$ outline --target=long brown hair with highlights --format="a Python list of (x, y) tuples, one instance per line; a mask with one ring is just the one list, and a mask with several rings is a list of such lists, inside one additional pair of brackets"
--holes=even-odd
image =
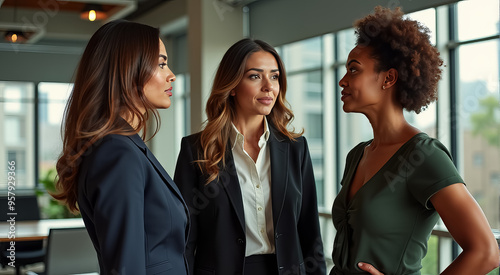
[(200, 141), (203, 152), (203, 156), (197, 161), (199, 166), (208, 175), (207, 184), (218, 177), (220, 170), (224, 168), (226, 153), (226, 149), (230, 134), (231, 124), (236, 115), (236, 107), (234, 99), (229, 93), (240, 83), (243, 77), (245, 67), (249, 56), (256, 52), (263, 51), (270, 53), (274, 56), (278, 65), (280, 90), (275, 105), (267, 117), (269, 122), (282, 134), (292, 140), (302, 135), (302, 133), (296, 133), (287, 129), (294, 116), (292, 111), (287, 107), (286, 94), (287, 86), (286, 75), (284, 65), (280, 57), (274, 48), (262, 40), (242, 39), (230, 47), (223, 57), (219, 65), (214, 81), (210, 96), (207, 102), (206, 109), (207, 119), (204, 130), (201, 133)]
[[(63, 201), (72, 212), (78, 211), (77, 202), (78, 178), (79, 166), (82, 157), (87, 150), (91, 150), (91, 146), (105, 136), (110, 134), (133, 135), (142, 131), (143, 140), (147, 131), (147, 121), (152, 115), (155, 119), (156, 125), (155, 134), (158, 130), (160, 122), (158, 113), (145, 97), (143, 88), (155, 71), (159, 54), (159, 30), (149, 26), (123, 20), (116, 20), (108, 23), (99, 28), (89, 41), (81, 58), (76, 74), (73, 90), (66, 107), (62, 130), (63, 138), (63, 149), (56, 166), (58, 177), (56, 186), (59, 193), (51, 195), (57, 199)], [(130, 121), (139, 121), (133, 129), (122, 117)]]

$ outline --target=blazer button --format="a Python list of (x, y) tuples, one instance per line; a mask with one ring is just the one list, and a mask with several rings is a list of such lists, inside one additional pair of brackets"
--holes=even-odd
[(244, 240), (240, 238), (239, 237), (237, 241), (239, 245), (240, 243), (241, 245), (244, 244)]
[(275, 239), (278, 239), (279, 238), (279, 234), (277, 232), (275, 235)]
[(279, 270), (283, 270), (284, 268), (285, 267), (281, 266), (280, 265)]

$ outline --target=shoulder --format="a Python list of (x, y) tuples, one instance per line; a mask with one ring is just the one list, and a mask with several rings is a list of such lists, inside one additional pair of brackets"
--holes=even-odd
[(126, 186), (132, 186), (136, 182), (142, 179), (146, 170), (149, 170), (150, 165), (145, 154), (129, 136), (117, 135), (108, 135), (95, 143), (87, 151), (82, 159), (82, 166), (80, 172), (81, 180), (90, 186), (102, 186), (105, 182), (107, 186), (113, 186), (120, 185), (120, 189)]
[(105, 161), (110, 159), (114, 159), (120, 157), (125, 157), (136, 158), (140, 156), (141, 152), (138, 146), (132, 139), (130, 136), (111, 134), (113, 135), (108, 135), (101, 139), (97, 141), (88, 149), (84, 155), (96, 161)]
[(125, 146), (129, 146), (134, 144), (130, 136), (121, 135), (117, 134), (110, 134), (97, 141), (93, 144), (93, 147), (102, 147)]
[(412, 153), (415, 154), (419, 153), (427, 156), (432, 155), (441, 155), (448, 158), (452, 159), (452, 155), (444, 145), (437, 139), (430, 137), (425, 133), (422, 132), (416, 135), (413, 141)]
[(195, 144), (200, 142), (201, 132), (197, 132), (199, 133), (196, 133), (183, 137), (182, 140), (183, 143)]
[(306, 138), (302, 135), (294, 139), (289, 138), (288, 136), (280, 132), (274, 125), (270, 120), (268, 125), (269, 127), (270, 137), (268, 138), (272, 141), (284, 142), (293, 144), (295, 143), (300, 144), (307, 143)]
[(305, 136), (300, 136), (294, 139), (292, 139), (285, 135), (274, 129), (270, 131), (269, 141), (272, 145), (272, 143), (276, 143), (287, 144), (290, 148), (298, 150), (303, 150), (303, 148), (308, 148), (308, 145), (307, 140)]
[(185, 150), (189, 147), (190, 151), (197, 151), (201, 150), (201, 132), (199, 132), (194, 134), (193, 134), (183, 137), (181, 141), (181, 151)]
[(194, 160), (201, 159), (202, 152), (203, 152), (201, 144), (201, 132), (200, 132), (193, 134), (183, 137), (181, 141), (181, 146), (180, 151), (178, 157), (178, 163), (181, 162), (191, 162)]

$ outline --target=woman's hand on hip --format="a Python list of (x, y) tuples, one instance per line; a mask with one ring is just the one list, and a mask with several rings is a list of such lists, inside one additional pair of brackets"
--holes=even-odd
[(384, 274), (380, 272), (374, 267), (371, 264), (360, 262), (359, 261), (358, 266), (360, 269), (369, 273), (372, 275), (384, 275)]

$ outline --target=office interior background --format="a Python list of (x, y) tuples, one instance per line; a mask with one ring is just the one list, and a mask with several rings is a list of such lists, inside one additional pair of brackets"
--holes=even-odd
[[(60, 128), (66, 102), (71, 90), (75, 69), (88, 39), (102, 24), (112, 19), (121, 18), (158, 27), (169, 54), (169, 65), (176, 75), (171, 108), (161, 111), (161, 129), (148, 145), (172, 177), (182, 137), (201, 130), (205, 117), (204, 108), (219, 61), (228, 47), (241, 38), (248, 37), (264, 40), (277, 48), (285, 63), (288, 79), (287, 98), (295, 115), (293, 126), (299, 130), (303, 128), (309, 143), (315, 173), (325, 253), (329, 259), (335, 234), (330, 215), (332, 203), (338, 191), (347, 153), (355, 144), (373, 137), (369, 123), (363, 115), (343, 113), (338, 82), (344, 74), (347, 55), (354, 44), (353, 21), (371, 12), (376, 5), (391, 7), (401, 6), (408, 16), (425, 24), (431, 31), (432, 43), (438, 48), (444, 61), (443, 77), (439, 85), (439, 99), (420, 114), (406, 113), (407, 119), (415, 126), (443, 142), (452, 154), (456, 165), (472, 194), (484, 210), (493, 231), (500, 235), (500, 45), (499, 0), (419, 0), (372, 0), (368, 1), (308, 0), (139, 0), (135, 1), (91, 0), (58, 1), (54, 0), (0, 0), (0, 31), (2, 35), (12, 29), (26, 32), (27, 40), (24, 44), (0, 41), (0, 194), (7, 193), (7, 166), (10, 161), (16, 162), (17, 192), (31, 192), (44, 187), (39, 183), (54, 167), (62, 145)], [(430, 240), (422, 274), (437, 274), (461, 251), (439, 223)], [(80, 9), (90, 2), (102, 4), (107, 17), (93, 22), (80, 18)]]

